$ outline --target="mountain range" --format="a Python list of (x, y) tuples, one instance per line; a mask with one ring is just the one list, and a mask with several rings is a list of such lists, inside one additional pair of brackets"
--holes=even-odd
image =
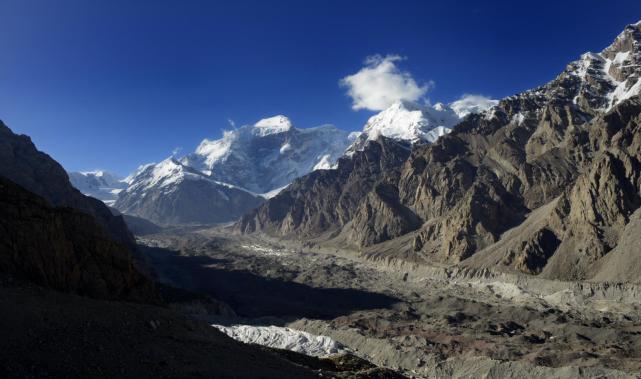
[(463, 117), (491, 106), (495, 101), (480, 98), (461, 100), (448, 105), (438, 103), (433, 106), (406, 101), (396, 102), (387, 109), (371, 117), (361, 132), (347, 132), (330, 125), (299, 129), (286, 117), (281, 115), (263, 119), (254, 124), (224, 132), (223, 137), (217, 140), (204, 139), (194, 152), (180, 158), (171, 157), (161, 162), (140, 166), (138, 170), (122, 180), (104, 171), (80, 172), (69, 173), (72, 183), (85, 194), (98, 198), (126, 215), (141, 217), (162, 225), (214, 223), (232, 221), (261, 204), (266, 199), (272, 197), (297, 178), (316, 170), (334, 169), (338, 159), (362, 149), (368, 142), (382, 136), (409, 144), (431, 143), (449, 132)]
[(641, 121), (641, 22), (626, 27), (610, 46), (599, 53), (587, 53), (568, 65), (555, 79), (544, 85), (504, 99), (486, 111), (466, 117), (448, 133), (431, 144), (416, 144), (411, 152), (405, 152), (396, 141), (383, 137), (367, 142), (360, 153), (339, 161), (337, 170), (329, 172), (314, 172), (296, 180), (282, 192), (242, 218), (234, 227), (241, 233), (263, 232), (281, 237), (302, 238), (311, 242), (329, 242), (352, 247), (373, 260), (397, 260), (413, 263), (454, 263), (474, 269), (491, 268), (529, 273), (556, 279), (583, 279), (636, 280), (637, 259), (631, 260), (630, 251), (615, 248), (622, 243), (630, 244), (641, 203), (641, 143), (639, 129)]
[[(16, 134), (0, 121), (0, 309), (0, 377), (150, 377), (301, 378), (508, 377), (636, 377), (640, 367), (639, 274), (641, 267), (641, 22), (627, 26), (602, 52), (582, 54), (546, 84), (497, 101), (470, 96), (448, 105), (399, 101), (369, 119), (361, 132), (349, 133), (328, 125), (298, 130), (282, 115), (226, 132), (220, 140), (204, 140), (192, 154), (141, 166), (124, 180), (103, 171), (68, 173), (52, 157), (37, 149), (28, 136)], [(203, 228), (160, 228), (146, 219), (165, 226), (220, 223), (236, 219), (233, 224)], [(152, 236), (135, 240), (127, 221), (142, 231)]]

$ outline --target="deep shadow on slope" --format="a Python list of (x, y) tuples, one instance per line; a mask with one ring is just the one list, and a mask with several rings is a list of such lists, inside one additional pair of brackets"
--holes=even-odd
[(0, 276), (0, 337), (0, 377), (5, 378), (258, 378), (318, 378), (318, 369), (327, 367), (325, 362), (306, 359), (304, 367), (300, 362), (304, 357), (296, 357), (296, 362), (274, 351), (234, 341), (205, 323), (193, 321), (178, 313), (166, 308), (141, 304), (98, 300), (58, 292), (28, 284), (9, 281)]
[(357, 310), (388, 308), (400, 300), (383, 294), (350, 289), (330, 288), (315, 288), (303, 284), (262, 277), (243, 270), (231, 271), (211, 266), (225, 261), (205, 256), (185, 256), (173, 251), (159, 248), (141, 247), (148, 259), (160, 281), (178, 287), (197, 292), (205, 293), (230, 305), (239, 316), (248, 317), (262, 317), (266, 316), (329, 319), (348, 314)]

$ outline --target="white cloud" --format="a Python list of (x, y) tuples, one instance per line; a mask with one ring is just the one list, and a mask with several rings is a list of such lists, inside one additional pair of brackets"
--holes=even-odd
[(172, 151), (172, 157), (176, 157), (180, 152), (182, 149), (182, 147), (175, 147)]
[(494, 100), (489, 97), (477, 94), (464, 94), (460, 99), (455, 101), (450, 104), (450, 106), (461, 119), (471, 113), (480, 113), (498, 104), (498, 100)]
[(416, 101), (421, 99), (433, 85), (432, 81), (421, 86), (415, 81), (409, 72), (401, 71), (395, 63), (404, 60), (402, 56), (394, 55), (375, 55), (366, 58), (364, 67), (354, 74), (347, 76), (340, 80), (340, 85), (347, 88), (347, 93), (353, 100), (352, 109), (357, 110), (366, 109), (374, 111), (384, 110), (396, 101), (403, 100)]

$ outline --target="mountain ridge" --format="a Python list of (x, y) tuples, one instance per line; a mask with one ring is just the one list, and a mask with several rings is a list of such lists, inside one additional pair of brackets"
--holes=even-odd
[(158, 164), (144, 165), (128, 178), (129, 186), (119, 194), (114, 207), (125, 214), (140, 217), (161, 225), (223, 222), (238, 216), (262, 202), (263, 198), (244, 189), (225, 183), (221, 183), (190, 167), (184, 165), (171, 156)]

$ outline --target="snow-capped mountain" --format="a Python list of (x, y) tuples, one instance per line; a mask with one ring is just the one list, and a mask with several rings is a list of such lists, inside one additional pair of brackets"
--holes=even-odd
[(255, 193), (267, 193), (286, 186), (294, 179), (317, 169), (329, 168), (342, 155), (350, 144), (349, 133), (338, 129), (332, 125), (326, 125), (310, 128), (299, 129), (294, 127), (292, 123), (287, 117), (281, 115), (261, 120), (253, 125), (244, 126), (232, 131), (226, 131), (221, 139), (214, 140), (204, 139), (194, 153), (188, 155), (180, 160), (182, 164), (193, 168), (216, 180), (247, 189)]
[(149, 164), (142, 166), (125, 180), (129, 186), (120, 193), (113, 207), (124, 213), (144, 218), (162, 225), (197, 223), (212, 223), (228, 221), (237, 217), (261, 203), (263, 198), (250, 192), (232, 185), (219, 182), (192, 168), (184, 165), (172, 157), (156, 164)]
[[(370, 140), (383, 136), (412, 143), (421, 141), (432, 142), (448, 132), (462, 119), (452, 107), (439, 103), (432, 106), (402, 101), (370, 118), (362, 132), (348, 133), (330, 125), (301, 129), (295, 128), (287, 117), (280, 115), (260, 120), (254, 124), (224, 132), (223, 137), (217, 140), (204, 139), (194, 152), (179, 159), (171, 158), (157, 164), (144, 165), (123, 181), (129, 186), (120, 193), (113, 206), (123, 213), (145, 218), (160, 224), (205, 223), (231, 221), (261, 203), (264, 199), (273, 197), (295, 179), (315, 170), (332, 168), (340, 157), (355, 150), (359, 150)], [(484, 108), (484, 105), (466, 104), (456, 108), (467, 113)]]
[(423, 105), (408, 101), (397, 101), (388, 108), (369, 118), (362, 131), (355, 139), (353, 145), (349, 148), (350, 152), (363, 149), (367, 141), (374, 140), (381, 136), (412, 143), (423, 142), (434, 142), (441, 136), (449, 133), (454, 126), (471, 113), (479, 113), (495, 105), (498, 101), (479, 96), (467, 96), (449, 105), (438, 103), (434, 105)]
[(401, 140), (406, 140), (411, 142), (426, 141), (432, 142), (436, 139), (433, 130), (439, 127), (450, 129), (459, 121), (458, 115), (450, 108), (439, 102), (433, 106), (427, 105), (421, 105), (407, 101), (398, 101), (385, 110), (371, 117), (364, 127), (363, 133), (367, 135), (369, 139), (375, 139), (380, 135), (391, 138)]
[(101, 170), (95, 170), (97, 171), (81, 172), (68, 172), (69, 178), (73, 186), (79, 190), (84, 194), (98, 199), (110, 205), (114, 202), (117, 197), (118, 193), (127, 187), (127, 183), (120, 179), (117, 175)]
[(580, 59), (569, 64), (563, 74), (573, 76), (578, 80), (579, 92), (574, 99), (575, 104), (606, 111), (611, 109), (620, 102), (641, 93), (641, 22), (627, 26), (622, 33), (618, 35), (614, 42), (600, 53), (593, 53), (589, 52), (582, 55)]

